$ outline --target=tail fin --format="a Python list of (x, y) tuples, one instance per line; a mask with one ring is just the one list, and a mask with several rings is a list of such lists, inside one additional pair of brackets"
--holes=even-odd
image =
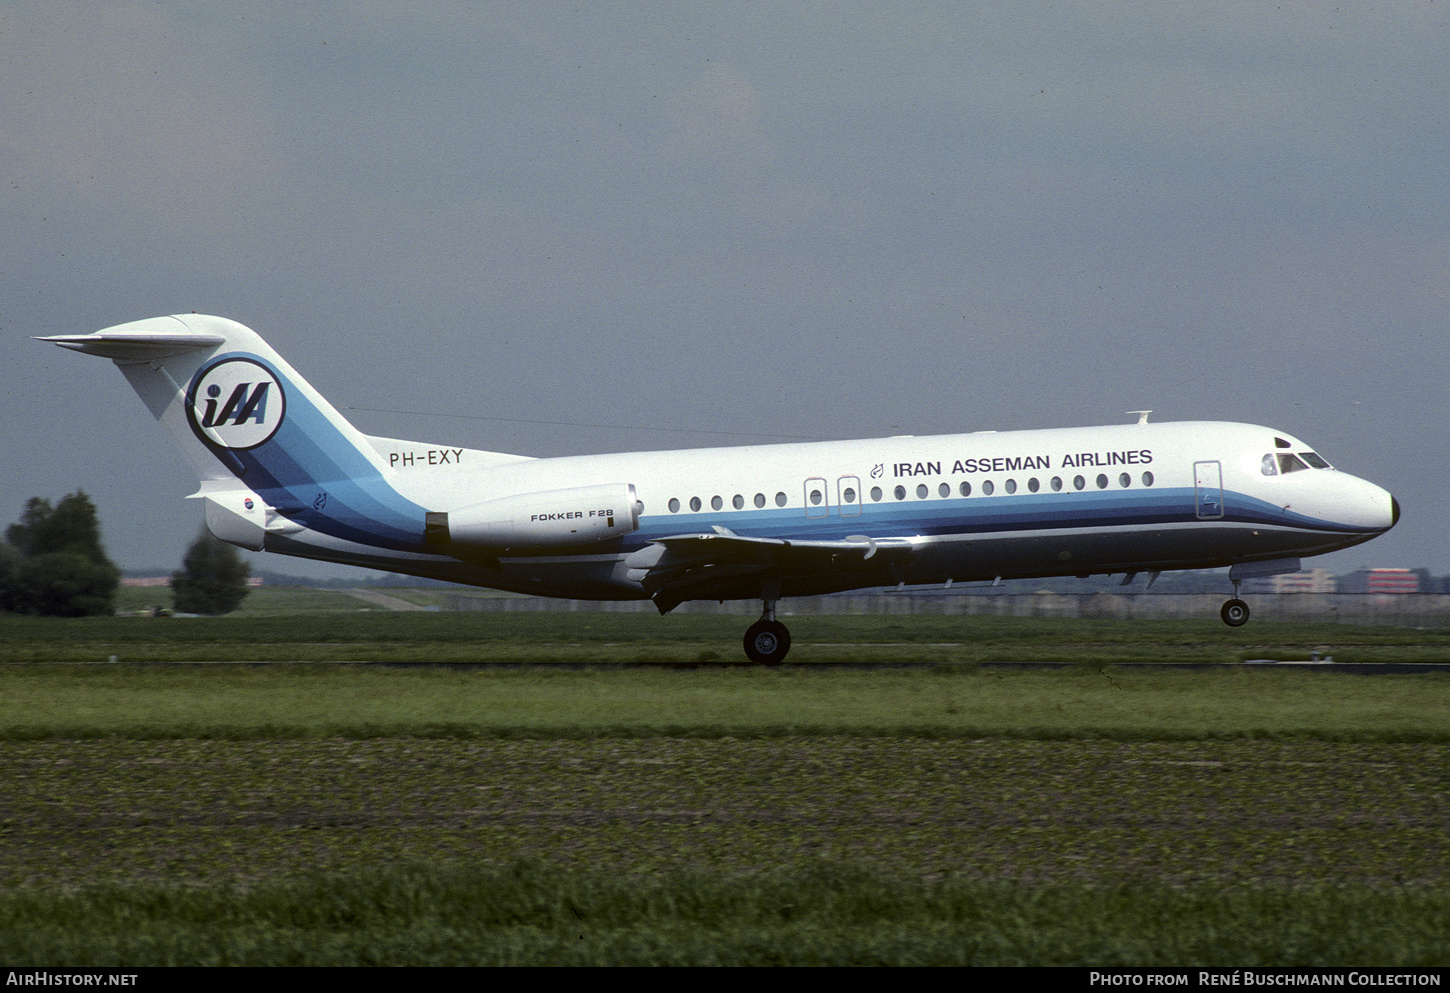
[(207, 497), (207, 523), (218, 536), (246, 547), (261, 548), (266, 533), (294, 533), (303, 527), (349, 541), (401, 550), (423, 550), (426, 509), (399, 494), (389, 481), (386, 462), (363, 436), (255, 332), (228, 319), (194, 314), (155, 318), (112, 327), (93, 334), (41, 338), (65, 348), (112, 359), (157, 419), (171, 430), (203, 483), (198, 496)]

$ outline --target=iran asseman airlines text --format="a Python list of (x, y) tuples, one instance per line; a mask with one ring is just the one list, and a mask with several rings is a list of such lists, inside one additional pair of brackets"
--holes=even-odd
[[(779, 662), (789, 649), (789, 632), (775, 617), (776, 599), (887, 585), (1118, 573), (1129, 583), (1138, 572), (1231, 566), (1230, 580), (1295, 571), (1301, 558), (1360, 544), (1391, 528), (1400, 516), (1397, 501), (1381, 487), (1334, 469), (1306, 444), (1283, 432), (1244, 423), (1188, 422), (1113, 426), (538, 459), (362, 435), (255, 332), (224, 318), (182, 314), (42, 340), (114, 361), (155, 416), (172, 430), (198, 474), (210, 531), (239, 546), (542, 596), (601, 599), (652, 599), (662, 613), (694, 599), (760, 599), (764, 615), (745, 635), (746, 654), (759, 663)], [(1236, 596), (1222, 607), (1227, 624), (1244, 624), (1249, 610)]]

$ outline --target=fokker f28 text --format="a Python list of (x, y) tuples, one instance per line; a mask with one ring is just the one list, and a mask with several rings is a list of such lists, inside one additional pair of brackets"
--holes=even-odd
[(774, 616), (778, 599), (873, 587), (1072, 575), (1149, 573), (1228, 566), (1236, 595), (1222, 606), (1222, 620), (1237, 627), (1250, 613), (1236, 591), (1242, 578), (1297, 571), (1300, 558), (1354, 546), (1390, 529), (1400, 516), (1397, 501), (1381, 487), (1334, 469), (1308, 445), (1280, 430), (1239, 423), (1183, 422), (565, 457), (544, 459), (366, 436), (357, 430), (257, 334), (236, 322), (213, 316), (179, 315), (123, 324), (94, 333), (43, 338), (66, 348), (114, 360), (154, 415), (171, 429), (197, 472), (210, 531), (238, 546), (534, 595), (605, 600), (651, 599), (662, 614), (689, 600), (759, 599), (763, 617), (745, 632), (745, 652), (755, 663), (779, 663), (789, 650), (790, 633)]

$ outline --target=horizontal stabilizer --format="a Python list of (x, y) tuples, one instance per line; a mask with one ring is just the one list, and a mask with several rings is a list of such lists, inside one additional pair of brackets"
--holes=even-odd
[(69, 349), (91, 355), (123, 361), (146, 361), (163, 358), (193, 349), (210, 348), (223, 344), (226, 340), (223, 336), (204, 334), (95, 333), (83, 335), (64, 335), (35, 338)]

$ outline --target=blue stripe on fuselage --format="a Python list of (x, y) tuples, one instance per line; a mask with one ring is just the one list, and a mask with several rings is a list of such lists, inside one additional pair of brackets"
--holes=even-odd
[(627, 547), (636, 547), (656, 538), (674, 534), (709, 531), (712, 525), (723, 526), (743, 536), (803, 540), (838, 540), (857, 533), (879, 538), (1042, 530), (1063, 530), (1221, 522), (1270, 525), (1324, 533), (1369, 533), (1376, 529), (1346, 525), (1295, 513), (1245, 494), (1224, 490), (1225, 516), (1204, 521), (1196, 516), (1193, 488), (1164, 488), (1098, 493), (1004, 495), (865, 504), (855, 516), (839, 516), (839, 507), (831, 506), (829, 516), (807, 519), (802, 508), (650, 516), (641, 520), (641, 529), (628, 537)]

